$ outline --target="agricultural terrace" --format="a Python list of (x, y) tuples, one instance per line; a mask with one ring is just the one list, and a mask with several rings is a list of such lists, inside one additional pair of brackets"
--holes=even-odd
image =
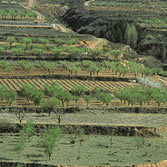
[[(165, 157), (166, 150), (166, 146), (161, 138), (125, 137), (115, 136), (93, 135), (83, 135), (83, 131), (81, 129), (78, 135), (70, 135), (63, 135), (57, 130), (59, 132), (56, 136), (57, 141), (53, 150), (51, 156), (45, 153), (46, 147), (41, 144), (46, 140), (48, 140), (45, 134), (49, 135), (52, 131), (46, 132), (41, 136), (36, 136), (21, 138), (22, 136), (7, 136), (2, 135), (1, 140), (0, 147), (4, 149), (4, 154), (0, 153), (0, 157), (5, 160), (7, 156), (11, 156), (6, 161), (18, 162), (23, 163), (33, 163), (37, 162), (41, 164), (46, 164), (47, 161), (49, 161), (49, 165), (54, 165), (55, 163), (62, 164), (67, 164), (76, 165), (74, 164), (82, 165), (84, 164), (88, 166), (91, 165), (99, 164), (98, 158), (101, 160), (100, 164), (104, 165), (108, 165), (112, 163), (114, 165), (125, 166), (123, 165), (129, 166), (132, 161), (136, 164), (141, 164), (141, 162), (148, 163), (153, 163), (162, 161)], [(18, 148), (18, 141), (23, 144), (24, 150)], [(148, 155), (149, 159), (145, 156)], [(76, 133), (78, 130), (76, 128)], [(103, 154), (100, 153), (103, 152)]]
[(131, 20), (135, 21), (144, 27), (155, 28), (162, 29), (166, 29), (167, 27), (165, 16), (167, 15), (166, 2), (162, 0), (158, 0), (144, 1), (145, 0), (134, 1), (124, 0), (126, 1), (119, 0), (115, 1), (107, 0), (95, 0), (93, 1), (87, 2), (88, 5), (87, 6), (89, 10), (97, 10), (110, 12), (112, 18), (117, 19), (117, 20), (120, 19)]
[[(20, 38), (16, 38), (12, 36), (8, 36), (7, 38), (2, 41), (0, 45), (1, 49), (1, 53), (6, 55), (8, 56), (4, 56), (1, 58), (10, 58), (9, 54), (10, 56), (11, 54), (11, 58), (15, 58), (19, 59), (20, 58), (24, 58), (28, 56), (36, 56), (38, 59), (44, 56), (43, 58), (47, 59), (51, 58), (51, 59), (55, 58), (56, 59), (66, 59), (81, 60), (86, 58), (89, 59), (106, 59), (115, 58), (116, 59), (122, 56), (124, 56), (123, 55), (122, 51), (118, 50), (114, 50), (108, 49), (104, 52), (100, 49), (88, 49), (86, 41), (85, 43), (76, 38), (66, 39), (66, 40), (61, 37), (61, 38), (58, 37), (54, 39), (40, 38), (30, 38), (24, 37)], [(102, 54), (104, 53), (109, 53), (107, 54)]]
[(118, 80), (127, 81), (131, 79), (137, 79), (141, 77), (147, 77), (154, 78), (154, 76), (158, 74), (163, 75), (167, 75), (165, 71), (161, 68), (149, 68), (137, 63), (133, 61), (122, 61), (124, 60), (118, 61), (111, 61), (107, 60), (101, 61), (89, 61), (91, 60), (75, 61), (71, 62), (66, 60), (62, 61), (50, 62), (52, 61), (40, 61), (42, 60), (36, 61), (32, 61), (20, 60), (14, 61), (10, 60), (1, 60), (0, 63), (0, 70), (1, 78), (10, 77), (17, 77), (25, 76), (23, 77), (43, 76), (47, 76), (51, 78), (55, 76), (59, 76), (59, 79), (61, 76), (65, 76), (68, 78), (76, 78), (85, 79), (87, 76), (90, 80), (94, 78), (98, 79), (99, 78), (103, 78), (103, 80)]
[(16, 1), (10, 0), (0, 0), (1, 5), (2, 4), (5, 4), (9, 6), (11, 5), (12, 6), (14, 4), (16, 4), (21, 5), (19, 4), (25, 1), (21, 0), (14, 0)]
[[(21, 167), (32, 166), (79, 165), (83, 166), (88, 165), (101, 166), (105, 165), (118, 166), (130, 166), (140, 164), (151, 163), (155, 164), (166, 159), (167, 150), (166, 146), (167, 138), (166, 130), (167, 90), (167, 72), (160, 67), (156, 67), (152, 68), (138, 62), (138, 56), (136, 52), (127, 45), (110, 43), (109, 41), (86, 34), (81, 35), (72, 31), (63, 32), (58, 19), (54, 16), (62, 16), (68, 9), (66, 1), (40, 0), (27, 8), (27, 2), (21, 0), (13, 1), (5, 0), (0, 0), (0, 148), (4, 151), (0, 151), (0, 166), (6, 166)], [(155, 15), (161, 19), (166, 17), (166, 3), (163, 1), (147, 1), (143, 4), (143, 0), (135, 1), (120, 1), (95, 0), (84, 3), (89, 10), (99, 10), (111, 15), (115, 19), (124, 19), (134, 20), (146, 25), (148, 24), (154, 27), (160, 22), (153, 20)], [(35, 24), (33, 20), (42, 13), (45, 23)], [(57, 23), (54, 29), (47, 21), (51, 23)], [(162, 24), (167, 20), (163, 19), (160, 25), (166, 27)], [(154, 21), (154, 25), (151, 25), (151, 21)]]
[(35, 13), (31, 10), (27, 10), (24, 8), (18, 5), (12, 4), (10, 8), (8, 4), (1, 4), (0, 7), (0, 21), (13, 20), (31, 20), (36, 18), (37, 17), (36, 13)]

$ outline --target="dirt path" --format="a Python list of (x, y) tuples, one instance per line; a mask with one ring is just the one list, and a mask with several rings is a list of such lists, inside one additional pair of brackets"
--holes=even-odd
[(165, 161), (161, 161), (160, 163), (150, 164), (138, 165), (134, 165), (137, 167), (167, 167), (167, 160), (163, 160)]
[(23, 7), (27, 9), (31, 9), (35, 14), (36, 12), (37, 18), (38, 20), (43, 21), (45, 20), (45, 17), (40, 13), (39, 12), (32, 9), (34, 7), (35, 3), (35, 1), (33, 0), (29, 0), (27, 4), (22, 4)]
[(56, 26), (58, 29), (59, 30), (62, 32), (74, 32), (72, 30), (60, 24), (56, 24)]
[(87, 47), (93, 49), (99, 48), (104, 46), (108, 44), (108, 41), (106, 39), (100, 38), (96, 38), (92, 40), (88, 43), (87, 42)]

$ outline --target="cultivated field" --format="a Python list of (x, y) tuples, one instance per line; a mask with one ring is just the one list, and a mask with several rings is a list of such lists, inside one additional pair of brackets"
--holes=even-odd
[[(32, 166), (43, 165), (48, 166), (65, 165), (80, 166), (130, 166), (140, 164), (154, 164), (166, 159), (167, 149), (167, 88), (166, 80), (167, 72), (160, 67), (148, 67), (141, 63), (136, 52), (127, 45), (110, 43), (109, 41), (86, 34), (81, 35), (60, 24), (59, 18), (68, 11), (71, 2), (46, 0), (35, 1), (31, 0), (25, 2), (21, 0), (13, 1), (5, 0), (5, 2), (0, 0), (0, 149), (0, 166), (26, 167), (28, 163), (32, 163)], [(166, 28), (165, 17), (167, 13), (165, 1), (149, 1), (143, 2), (143, 0), (135, 1), (128, 0), (122, 1), (95, 0), (93, 1), (86, 1), (85, 6), (87, 12), (98, 11), (111, 15), (113, 19), (119, 20), (123, 19), (133, 21), (148, 28)], [(155, 15), (161, 20), (154, 20)]]

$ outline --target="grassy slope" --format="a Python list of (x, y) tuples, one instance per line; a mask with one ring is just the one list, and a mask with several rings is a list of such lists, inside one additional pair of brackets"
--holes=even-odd
[[(147, 138), (143, 140), (142, 138), (128, 137), (112, 137), (112, 143), (111, 147), (109, 143), (111, 137), (107, 136), (94, 135), (88, 136), (83, 136), (84, 142), (80, 145), (77, 138), (75, 145), (70, 143), (72, 135), (66, 135), (55, 144), (54, 151), (50, 162), (48, 162), (45, 154), (41, 144), (43, 140), (39, 137), (33, 136), (31, 142), (27, 142), (24, 150), (21, 153), (19, 158), (18, 155), (15, 151), (15, 143), (17, 143), (17, 136), (0, 136), (0, 147), (3, 148), (3, 152), (0, 153), (0, 158), (4, 160), (13, 161), (24, 162), (26, 163), (31, 162), (52, 164), (71, 165), (109, 165), (118, 166), (122, 165), (123, 166), (127, 165), (148, 163), (153, 162), (160, 161), (164, 159), (167, 148), (166, 141), (161, 138)], [(139, 142), (139, 148), (137, 147)], [(141, 143), (144, 142), (144, 144)]]

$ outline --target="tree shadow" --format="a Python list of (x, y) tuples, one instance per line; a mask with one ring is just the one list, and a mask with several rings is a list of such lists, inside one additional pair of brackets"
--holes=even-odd
[[(43, 157), (43, 154), (30, 154), (32, 155), (28, 154), (25, 154), (25, 155), (28, 159), (31, 158), (29, 159), (34, 158), (39, 158)], [(32, 159), (31, 161), (33, 161)]]

